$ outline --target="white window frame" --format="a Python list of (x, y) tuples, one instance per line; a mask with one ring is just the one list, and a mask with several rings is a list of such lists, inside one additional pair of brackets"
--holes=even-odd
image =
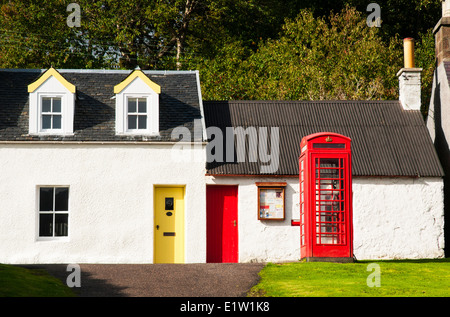
[[(151, 103), (151, 99), (149, 95), (125, 94), (124, 97), (124, 125), (126, 133), (133, 134), (151, 134), (152, 131), (151, 120), (152, 113), (151, 108), (152, 107)], [(130, 129), (128, 123), (129, 123), (128, 118), (130, 114), (128, 110), (128, 103), (129, 99), (145, 99), (146, 103), (146, 110), (145, 114), (146, 118), (146, 129), (140, 129), (138, 128), (134, 129)], [(138, 103), (136, 106), (136, 112), (130, 113), (137, 116), (144, 114), (138, 112)], [(138, 121), (137, 124), (138, 126)]]
[[(38, 96), (39, 100), (38, 105), (38, 130), (40, 133), (47, 134), (63, 134), (64, 132), (64, 95), (60, 94), (39, 94)], [(61, 101), (61, 111), (58, 113), (61, 117), (61, 128), (57, 129), (54, 128), (46, 129), (43, 128), (43, 116), (49, 114), (53, 116), (54, 112), (52, 111), (48, 113), (48, 112), (43, 113), (43, 99), (45, 98), (59, 98)], [(52, 103), (53, 105), (53, 100)]]
[[(116, 95), (116, 134), (121, 135), (126, 135), (159, 136), (159, 95), (155, 93), (120, 93)], [(146, 124), (146, 129), (128, 129), (128, 99), (137, 98), (146, 99), (146, 113), (147, 117)]]
[[(70, 207), (70, 194), (71, 190), (69, 185), (39, 185), (36, 189), (36, 211), (37, 209), (36, 216), (37, 214), (36, 221), (36, 241), (49, 241), (53, 240), (64, 241), (68, 240), (70, 235), (70, 220), (71, 216)], [(53, 195), (53, 211), (40, 211), (40, 188), (54, 188)], [(67, 188), (68, 192), (67, 211), (55, 211), (55, 192), (56, 188)], [(67, 236), (55, 236), (55, 219), (57, 214), (67, 214), (68, 218), (67, 219), (68, 226), (67, 231)], [(52, 214), (52, 236), (40, 236), (40, 214)]]

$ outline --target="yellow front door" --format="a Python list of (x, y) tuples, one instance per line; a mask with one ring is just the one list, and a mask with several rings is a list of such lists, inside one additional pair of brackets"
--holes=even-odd
[(184, 263), (184, 187), (155, 187), (154, 204), (154, 263)]

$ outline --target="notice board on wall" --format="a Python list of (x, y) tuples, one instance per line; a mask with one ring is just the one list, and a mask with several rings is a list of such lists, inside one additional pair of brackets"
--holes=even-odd
[(255, 183), (258, 187), (258, 220), (285, 220), (285, 189), (286, 183)]

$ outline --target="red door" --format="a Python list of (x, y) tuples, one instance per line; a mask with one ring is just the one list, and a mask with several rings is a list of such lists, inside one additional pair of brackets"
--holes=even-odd
[(230, 186), (208, 185), (206, 189), (207, 193), (207, 263), (238, 263), (238, 228), (237, 224), (238, 186)]

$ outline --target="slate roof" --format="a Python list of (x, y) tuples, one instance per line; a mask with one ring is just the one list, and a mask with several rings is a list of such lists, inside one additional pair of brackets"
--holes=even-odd
[[(0, 141), (126, 141), (171, 141), (172, 128), (185, 126), (190, 129), (192, 139), (194, 139), (194, 119), (201, 119), (201, 95), (199, 91), (198, 73), (194, 71), (143, 71), (152, 81), (161, 86), (160, 103), (160, 137), (127, 136), (115, 136), (115, 102), (113, 88), (127, 77), (132, 71), (112, 70), (58, 70), (65, 79), (76, 86), (76, 95), (74, 121), (74, 136), (30, 136), (28, 132), (29, 94), (26, 87), (40, 77), (45, 70), (0, 69)], [(197, 141), (201, 140), (201, 131), (195, 137)]]
[[(352, 171), (354, 176), (422, 176), (439, 177), (443, 176), (443, 171), (431, 139), (420, 111), (404, 111), (399, 101), (203, 101), (206, 127), (219, 127), (222, 131), (226, 140), (225, 127), (279, 127), (280, 143), (279, 148), (280, 154), (278, 171), (272, 174), (298, 176), (298, 160), (300, 153), (300, 143), (303, 137), (316, 132), (333, 132), (345, 135), (352, 139)], [(213, 175), (261, 175), (261, 162), (237, 162), (237, 158), (232, 162), (208, 162), (207, 173)]]

